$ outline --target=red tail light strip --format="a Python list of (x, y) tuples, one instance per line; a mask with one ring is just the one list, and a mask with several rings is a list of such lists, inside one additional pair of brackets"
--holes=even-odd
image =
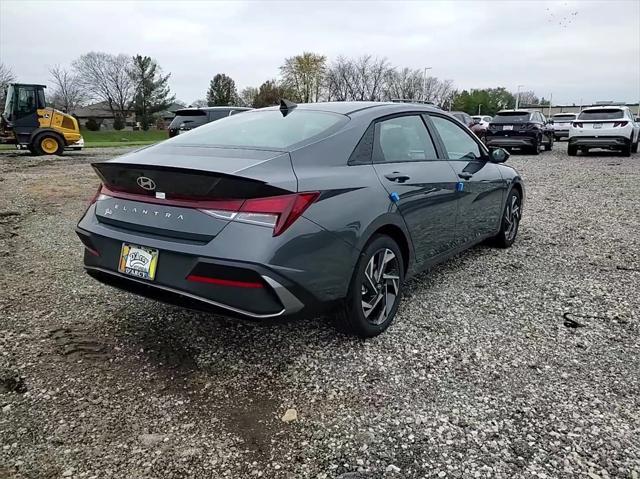
[(200, 209), (216, 209), (237, 211), (242, 205), (244, 200), (240, 199), (226, 200), (196, 200), (174, 199), (163, 199), (143, 194), (130, 193), (121, 191), (113, 190), (103, 185), (102, 188), (102, 193), (113, 197), (135, 201), (172, 206)]
[(210, 277), (190, 274), (186, 277), (188, 281), (212, 284), (223, 286), (243, 288), (263, 288), (264, 284), (257, 282), (251, 282), (231, 280)]
[[(277, 236), (283, 232), (300, 217), (303, 213), (319, 196), (320, 192), (307, 192), (262, 198), (221, 200), (196, 200), (174, 199), (170, 198), (164, 199), (152, 197), (145, 195), (112, 190), (103, 185), (102, 194), (118, 198), (149, 203), (206, 210), (217, 210), (241, 213), (236, 220), (241, 221), (242, 213), (268, 214), (277, 216), (274, 227), (273, 236)], [(233, 216), (228, 219), (233, 221)]]

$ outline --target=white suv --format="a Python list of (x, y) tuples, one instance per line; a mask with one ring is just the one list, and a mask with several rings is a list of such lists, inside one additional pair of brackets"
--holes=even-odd
[(631, 152), (637, 152), (640, 133), (640, 123), (636, 122), (629, 108), (625, 106), (601, 106), (585, 108), (572, 123), (569, 132), (568, 155), (574, 156), (580, 151), (586, 152), (591, 148), (601, 148), (621, 151), (623, 156), (629, 156)]
[(578, 113), (555, 113), (551, 118), (554, 134), (554, 139), (559, 140), (564, 137), (569, 138), (569, 130), (572, 122), (577, 119)]

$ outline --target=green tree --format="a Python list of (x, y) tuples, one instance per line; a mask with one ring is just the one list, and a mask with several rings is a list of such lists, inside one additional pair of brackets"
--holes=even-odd
[(496, 88), (471, 90), (469, 91), (465, 90), (456, 95), (451, 110), (464, 111), (472, 115), (480, 114), (493, 115), (498, 111), (502, 109), (511, 108), (515, 107), (515, 97), (503, 87)]
[(293, 95), (292, 100), (306, 103), (319, 101), (325, 81), (326, 67), (326, 56), (304, 51), (302, 54), (285, 59), (285, 63), (280, 68), (284, 85), (291, 91)]
[(175, 99), (175, 96), (170, 94), (170, 89), (167, 82), (172, 74), (162, 75), (162, 71), (155, 60), (147, 56), (135, 55), (129, 73), (132, 79), (135, 83), (135, 90), (133, 104), (137, 119), (141, 124), (143, 130), (148, 130), (153, 123), (154, 114), (167, 109)]
[(254, 97), (252, 106), (255, 108), (260, 108), (279, 104), (280, 100), (284, 98), (289, 99), (293, 98), (293, 93), (284, 85), (279, 84), (275, 79), (264, 82), (258, 89), (257, 93)]
[(234, 80), (230, 77), (223, 73), (220, 73), (215, 75), (213, 79), (211, 80), (209, 88), (207, 92), (207, 102), (208, 106), (224, 106), (237, 104), (239, 100)]

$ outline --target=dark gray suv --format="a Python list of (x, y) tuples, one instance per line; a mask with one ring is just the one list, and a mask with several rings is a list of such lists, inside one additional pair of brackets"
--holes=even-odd
[(312, 314), (331, 307), (341, 327), (360, 336), (375, 336), (387, 328), (396, 314), (406, 278), (486, 239), (501, 247), (511, 246), (517, 234), (524, 197), (524, 184), (515, 169), (501, 164), (509, 156), (503, 149), (488, 150), (468, 129), (442, 110), (416, 104), (345, 102), (296, 105), (283, 101), (281, 106), (256, 110), (225, 118), (156, 145), (93, 166), (102, 182), (96, 197), (78, 224), (77, 232), (85, 247), (84, 264), (88, 273), (100, 281), (145, 296), (180, 305), (258, 320), (291, 315)]

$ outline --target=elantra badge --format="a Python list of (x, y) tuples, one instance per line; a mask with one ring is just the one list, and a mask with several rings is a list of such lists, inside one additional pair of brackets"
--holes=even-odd
[(144, 189), (150, 191), (155, 190), (156, 186), (155, 182), (151, 179), (147, 177), (143, 176), (139, 176), (136, 181), (138, 185), (139, 186)]

